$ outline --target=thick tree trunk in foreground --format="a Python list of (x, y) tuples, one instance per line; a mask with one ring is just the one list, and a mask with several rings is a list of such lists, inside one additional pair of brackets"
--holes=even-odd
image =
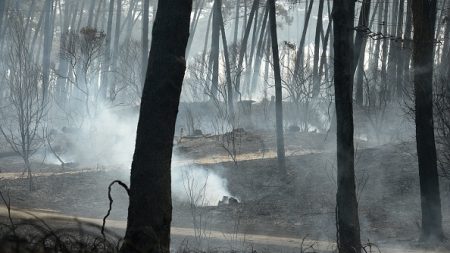
[(276, 99), (275, 103), (276, 119), (277, 150), (278, 168), (282, 174), (286, 174), (285, 161), (284, 136), (283, 133), (283, 121), (282, 98), (282, 90), (280, 69), (279, 56), (277, 35), (276, 26), (276, 19), (275, 0), (268, 0), (270, 30), (272, 46), (273, 62), (274, 73), (275, 81), (275, 95)]
[(170, 249), (170, 228), (172, 216), (171, 189), (171, 161), (173, 140), (182, 84), (186, 67), (185, 52), (189, 34), (190, 17), (192, 6), (192, 0), (167, 0), (158, 2), (158, 8), (153, 28), (152, 41), (145, 83), (141, 101), (140, 116), (137, 128), (136, 144), (131, 171), (130, 190), (130, 203), (128, 213), (128, 224), (121, 252), (161, 252), (168, 253)]
[(334, 44), (334, 72), (336, 115), (337, 131), (337, 172), (336, 219), (338, 236), (337, 240), (338, 244), (338, 249), (340, 253), (361, 253), (360, 231), (358, 213), (358, 207), (355, 188), (354, 155), (353, 130), (353, 114), (352, 102), (354, 51), (353, 44), (355, 2), (350, 0), (335, 0), (333, 10)]
[(412, 10), (414, 34), (413, 39), (413, 61), (414, 77), (415, 111), (416, 135), (420, 182), (421, 202), (422, 215), (421, 240), (443, 239), (441, 206), (435, 142), (433, 116), (433, 99), (432, 94), (433, 64), (434, 54), (433, 56), (434, 37), (436, 14), (436, 0), (413, 0), (411, 6)]

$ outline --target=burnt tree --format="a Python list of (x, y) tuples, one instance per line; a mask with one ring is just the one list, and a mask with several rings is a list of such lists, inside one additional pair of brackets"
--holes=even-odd
[(432, 92), (433, 78), (433, 67), (434, 55), (433, 51), (436, 15), (436, 0), (413, 0), (411, 4), (414, 31), (413, 42), (413, 67), (414, 71), (413, 75), (415, 102), (415, 112), (416, 134), (417, 149), (419, 169), (422, 219), (421, 234), (421, 240), (437, 239), (439, 240), (443, 239), (442, 222), (441, 205), (438, 174), (437, 169), (437, 162), (433, 116), (433, 96)]
[(354, 131), (353, 120), (352, 96), (353, 84), (354, 48), (353, 40), (354, 28), (354, 20), (355, 2), (350, 0), (335, 0), (333, 8), (334, 48), (334, 77), (337, 133), (337, 185), (336, 208), (337, 242), (339, 253), (350, 253), (361, 252), (360, 232), (358, 212), (358, 205), (356, 197), (356, 191), (354, 165), (354, 148), (353, 135)]
[(273, 59), (273, 68), (275, 80), (275, 95), (276, 99), (275, 103), (276, 121), (277, 150), (278, 168), (282, 174), (286, 174), (284, 141), (283, 128), (283, 121), (282, 98), (282, 90), (280, 68), (280, 64), (279, 55), (277, 34), (276, 25), (276, 13), (275, 0), (268, 0), (270, 32), (271, 36), (271, 40)]
[(172, 216), (171, 187), (171, 163), (173, 140), (182, 84), (186, 67), (185, 52), (189, 34), (190, 17), (192, 6), (192, 0), (166, 0), (158, 2), (158, 8), (153, 28), (151, 46), (146, 77), (141, 101), (140, 114), (137, 131), (135, 150), (131, 169), (130, 190), (130, 202), (128, 212), (128, 219), (126, 232), (121, 252), (170, 252), (170, 228)]

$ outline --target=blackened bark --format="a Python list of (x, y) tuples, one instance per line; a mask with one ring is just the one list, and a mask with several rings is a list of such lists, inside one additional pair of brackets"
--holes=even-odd
[(404, 1), (402, 0), (400, 2), (398, 14), (397, 27), (397, 38), (399, 38), (399, 41), (396, 41), (394, 45), (395, 45), (395, 56), (397, 63), (397, 67), (395, 77), (396, 86), (395, 93), (397, 98), (401, 98), (403, 93), (403, 65), (404, 63), (401, 58), (402, 54), (403, 53), (399, 50), (402, 48), (402, 44), (400, 40), (400, 38), (402, 38), (403, 29), (404, 5)]
[(249, 18), (245, 28), (245, 30), (242, 41), (240, 46), (238, 62), (237, 69), (238, 71), (236, 75), (236, 80), (235, 89), (238, 94), (240, 94), (240, 81), (244, 56), (247, 49), (248, 37), (249, 39), (250, 32), (255, 14), (259, 5), (259, 0), (254, 0), (252, 6), (249, 16)]
[(142, 69), (142, 85), (144, 84), (146, 72), (147, 61), (148, 57), (149, 43), (149, 35), (148, 37), (149, 29), (149, 14), (150, 0), (142, 0), (143, 2), (143, 13), (142, 40)]
[(260, 32), (255, 59), (253, 67), (253, 73), (251, 83), (251, 92), (255, 92), (258, 81), (261, 64), (263, 56), (264, 47), (264, 43), (267, 39), (267, 30), (266, 25), (267, 27), (268, 13), (268, 9), (269, 8), (265, 7), (265, 13), (263, 18), (262, 25)]
[(211, 92), (211, 96), (215, 99), (217, 98), (219, 78), (219, 65), (220, 43), (220, 16), (219, 18), (222, 2), (221, 0), (214, 0), (213, 11), (212, 29), (211, 50), (211, 56), (210, 63), (212, 63), (212, 71)]
[(102, 99), (106, 99), (106, 96), (109, 84), (109, 74), (108, 72), (110, 67), (111, 59), (111, 50), (112, 42), (111, 44), (112, 35), (111, 37), (112, 29), (112, 24), (114, 8), (114, 0), (109, 0), (109, 9), (108, 14), (107, 29), (105, 43), (105, 50), (104, 59), (102, 65), (101, 83), (100, 90), (100, 96)]
[(364, 72), (365, 50), (367, 39), (364, 30), (369, 27), (369, 21), (371, 0), (364, 0), (362, 5), (358, 22), (358, 30), (355, 37), (354, 54), (354, 61), (353, 70), (354, 72), (358, 66), (358, 70), (356, 74), (356, 86), (355, 99), (357, 105), (362, 106), (363, 104), (363, 76)]
[(410, 86), (411, 85), (410, 78), (410, 68), (412, 45), (411, 41), (412, 35), (412, 21), (411, 0), (407, 0), (407, 4), (406, 9), (407, 7), (405, 24), (404, 39), (402, 47), (402, 56), (403, 76), (402, 81), (403, 79), (403, 83), (402, 87)]
[(434, 239), (443, 240), (441, 206), (435, 142), (433, 115), (433, 100), (432, 93), (434, 32), (436, 17), (436, 0), (412, 0), (411, 6), (412, 10), (414, 31), (413, 42), (413, 61), (414, 77), (415, 111), (416, 135), (420, 182), (421, 202), (422, 216), (421, 239), (425, 240)]
[(63, 20), (63, 24), (61, 28), (60, 39), (60, 57), (58, 57), (59, 61), (58, 71), (59, 75), (56, 83), (57, 97), (61, 102), (65, 102), (64, 101), (67, 96), (66, 91), (66, 81), (67, 83), (66, 77), (68, 76), (69, 66), (69, 62), (63, 55), (65, 49), (68, 45), (65, 44), (69, 33), (69, 29), (70, 13), (69, 11), (70, 7), (66, 5), (63, 12), (64, 17)]
[(365, 28), (368, 28), (369, 24), (369, 23), (371, 0), (365, 0), (362, 2), (362, 6), (360, 12), (358, 23), (358, 27), (355, 38), (354, 49), (354, 60), (353, 71), (354, 73), (358, 65), (360, 55), (365, 53), (364, 52), (365, 48), (366, 33)]
[[(295, 63), (293, 77), (294, 81), (300, 79), (300, 78), (303, 74), (303, 61), (304, 57), (303, 52), (306, 39), (306, 35), (311, 14), (314, 0), (310, 0), (309, 6), (305, 16), (305, 22), (303, 28), (302, 34), (297, 50)], [(305, 9), (306, 7), (306, 2), (305, 4)]]
[[(386, 87), (385, 87), (387, 83), (387, 62), (389, 39), (384, 39), (383, 41), (381, 67), (381, 72), (380, 76), (381, 76), (382, 89), (381, 100), (384, 100), (385, 98)], [(389, 1), (385, 0), (383, 17), (383, 29), (382, 33), (385, 35), (388, 35), (388, 19)]]
[[(396, 89), (396, 82), (395, 77), (397, 72), (398, 60), (398, 50), (399, 46), (398, 39), (393, 39), (395, 40), (390, 40), (389, 45), (389, 49), (387, 67), (387, 81), (389, 84), (386, 83), (388, 86), (386, 90), (386, 97), (387, 101), (391, 101), (393, 97), (394, 93)], [(398, 10), (399, 8), (399, 0), (392, 0), (392, 6), (391, 19), (389, 27), (390, 29), (389, 34), (396, 36), (397, 32), (397, 19), (399, 16)]]
[(231, 73), (231, 68), (229, 56), (228, 45), (225, 30), (223, 18), (221, 8), (219, 10), (220, 28), (221, 34), (224, 53), (225, 65), (226, 84), (227, 86), (227, 97), (228, 113), (234, 128), (234, 108), (233, 91)]
[[(236, 0), (236, 6), (235, 17), (234, 30), (233, 43), (235, 47), (237, 45), (238, 29), (239, 25), (240, 9), (240, 0)], [(234, 57), (233, 61), (235, 61), (235, 58), (236, 54), (232, 54), (234, 55)]]
[(50, 73), (50, 60), (53, 38), (53, 0), (45, 0), (45, 8), (44, 13), (45, 11), (44, 32), (44, 40), (43, 59), (43, 63), (42, 61), (43, 67), (43, 101), (47, 100), (47, 96), (50, 78), (49, 79)]
[(200, 19), (202, 11), (203, 11), (204, 5), (205, 0), (201, 0), (203, 1), (197, 1), (197, 3), (195, 7), (195, 11), (193, 17), (192, 21), (191, 19), (190, 31), (190, 35), (186, 51), (186, 58), (189, 58), (190, 48), (191, 50), (193, 40), (196, 32), (197, 30), (198, 23)]
[(323, 29), (323, 24), (322, 17), (324, 6), (324, 0), (320, 0), (319, 2), (318, 15), (316, 26), (316, 30), (314, 48), (313, 70), (313, 97), (317, 97), (319, 95), (320, 91), (320, 85), (319, 66), (319, 61), (320, 39), (320, 34)]
[(272, 49), (273, 63), (275, 82), (275, 98), (276, 124), (277, 146), (277, 150), (278, 168), (283, 176), (286, 174), (285, 159), (284, 138), (283, 129), (283, 121), (282, 98), (282, 93), (281, 76), (279, 58), (278, 41), (277, 36), (276, 23), (276, 19), (275, 0), (268, 0), (269, 15), (269, 19)]
[(355, 2), (346, 0), (335, 0), (333, 7), (334, 49), (335, 54), (334, 59), (334, 76), (337, 134), (337, 175), (336, 216), (338, 249), (340, 253), (350, 253), (361, 252), (360, 232), (358, 212), (358, 205), (356, 197), (355, 173), (354, 170), (353, 115), (352, 100), (353, 78), (354, 47), (353, 43)]
[[(119, 54), (120, 32), (121, 21), (122, 11), (122, 0), (116, 0), (117, 1), (116, 16), (115, 24), (114, 41), (114, 45), (112, 53), (112, 67), (113, 71), (115, 71), (118, 58)], [(110, 80), (110, 100), (113, 101), (117, 95), (116, 92), (115, 82)]]
[[(380, 56), (379, 58), (380, 53), (381, 41), (380, 39), (376, 40), (375, 44), (374, 48), (375, 46), (373, 57), (371, 63), (370, 61), (369, 69), (373, 71), (373, 75), (376, 82), (378, 79), (378, 69)], [(377, 18), (378, 20), (378, 25), (377, 32), (381, 34), (383, 28), (382, 24), (384, 24), (381, 22), (383, 15), (383, 11), (385, 7), (383, 3), (380, 3), (379, 6)]]
[(193, 2), (189, 0), (166, 0), (158, 2), (158, 9), (153, 28), (152, 41), (145, 83), (141, 101), (140, 115), (137, 130), (135, 151), (131, 170), (130, 191), (130, 203), (128, 213), (128, 224), (121, 252), (149, 252), (168, 253), (170, 249), (170, 228), (172, 216), (171, 189), (171, 161), (173, 140), (182, 84), (186, 67), (185, 52), (189, 34), (190, 16)]
[[(444, 39), (443, 49), (441, 59), (441, 65), (445, 67), (443, 70), (446, 77), (450, 75), (450, 65), (450, 36), (450, 1), (448, 0), (447, 0), (447, 4), (446, 8), (447, 12), (446, 15), (445, 20)], [(450, 79), (446, 79), (449, 80), (450, 80)]]

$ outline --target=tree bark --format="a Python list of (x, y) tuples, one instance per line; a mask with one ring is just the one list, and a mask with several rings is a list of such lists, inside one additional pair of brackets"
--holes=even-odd
[(434, 131), (432, 83), (433, 79), (433, 62), (434, 58), (433, 53), (435, 24), (436, 18), (436, 0), (412, 0), (412, 9), (414, 33), (413, 40), (413, 58), (414, 80), (415, 108), (416, 138), (419, 169), (421, 201), (422, 216), (421, 239), (426, 240), (434, 239), (443, 240), (442, 222), (441, 205), (438, 174)]
[(211, 86), (210, 91), (211, 89), (211, 95), (213, 99), (217, 99), (219, 80), (219, 65), (220, 43), (220, 18), (219, 16), (222, 3), (222, 0), (214, 0), (213, 11), (212, 29), (211, 50), (211, 56), (210, 62), (212, 65), (212, 77)]
[(267, 30), (266, 25), (267, 27), (268, 13), (268, 9), (266, 6), (264, 16), (259, 38), (255, 59), (253, 67), (253, 73), (251, 83), (251, 92), (253, 92), (256, 90), (256, 86), (258, 82), (260, 69), (263, 56), (263, 53), (265, 44), (264, 43), (267, 39)]
[(371, 0), (363, 0), (361, 8), (358, 23), (358, 29), (356, 33), (354, 47), (354, 57), (353, 72), (355, 73), (356, 69), (358, 65), (360, 54), (364, 54), (365, 48), (365, 44), (366, 36), (365, 31), (364, 29), (369, 27), (369, 23), (370, 11)]
[[(386, 101), (387, 83), (387, 65), (388, 49), (389, 41), (388, 39), (384, 39), (383, 41), (381, 65), (381, 71), (380, 75), (381, 79), (381, 85), (380, 104), (381, 102), (382, 101)], [(385, 0), (384, 8), (383, 23), (383, 35), (387, 36), (388, 34), (388, 19), (389, 1)]]
[(340, 253), (350, 253), (361, 252), (360, 230), (358, 212), (358, 205), (356, 197), (356, 190), (354, 166), (353, 117), (352, 98), (353, 80), (354, 47), (353, 43), (355, 2), (347, 0), (335, 0), (333, 8), (334, 48), (334, 76), (337, 134), (337, 180), (336, 211), (337, 237), (338, 249)]
[(196, 4), (195, 10), (192, 21), (191, 20), (190, 31), (190, 35), (186, 51), (186, 58), (190, 57), (189, 56), (190, 50), (192, 46), (192, 44), (199, 20), (204, 7), (204, 4), (205, 0), (201, 0), (203, 1), (197, 1), (197, 6)]
[(47, 99), (49, 83), (50, 79), (49, 77), (50, 73), (50, 59), (52, 46), (53, 36), (53, 0), (45, 0), (45, 8), (44, 12), (46, 12), (44, 24), (44, 47), (42, 63), (43, 65), (43, 88), (42, 86), (43, 92), (43, 102)]
[(228, 114), (234, 128), (234, 121), (235, 117), (234, 112), (234, 108), (233, 91), (231, 73), (231, 67), (229, 58), (229, 54), (227, 41), (224, 24), (221, 8), (219, 10), (220, 28), (221, 34), (224, 53), (225, 65), (225, 70), (227, 89), (227, 96)]
[(320, 0), (319, 3), (318, 14), (317, 18), (316, 29), (314, 47), (313, 69), (313, 97), (317, 97), (319, 95), (320, 91), (320, 81), (321, 77), (319, 75), (319, 64), (320, 38), (320, 34), (323, 29), (323, 24), (322, 18), (324, 6), (324, 0)]
[(412, 36), (412, 21), (411, 0), (407, 0), (407, 4), (406, 8), (407, 8), (405, 24), (404, 39), (402, 47), (402, 53), (403, 71), (403, 87), (410, 86), (411, 86), (410, 77), (410, 70), (411, 54), (412, 44), (411, 40)]
[(171, 159), (174, 133), (183, 79), (186, 67), (185, 52), (189, 35), (190, 16), (193, 2), (189, 0), (167, 0), (158, 2), (158, 9), (153, 29), (152, 40), (145, 84), (142, 96), (139, 121), (137, 128), (136, 145), (131, 169), (130, 190), (130, 202), (128, 212), (128, 223), (123, 245), (121, 249), (121, 253), (141, 252), (170, 253), (170, 228), (172, 216), (171, 189)]
[[(303, 28), (302, 35), (297, 49), (295, 65), (294, 66), (293, 81), (294, 81), (298, 80), (302, 75), (303, 77), (303, 66), (304, 58), (303, 54), (306, 37), (308, 26), (313, 5), (314, 0), (310, 0), (308, 9), (305, 16), (305, 22)], [(305, 1), (305, 9), (307, 3)]]
[(284, 142), (283, 125), (282, 93), (281, 76), (279, 58), (278, 41), (277, 37), (276, 22), (276, 17), (275, 0), (268, 0), (270, 30), (272, 46), (273, 66), (275, 81), (275, 100), (276, 122), (277, 149), (278, 169), (282, 175), (286, 175), (285, 156)]
[(109, 0), (109, 8), (108, 15), (107, 28), (105, 42), (105, 52), (102, 67), (101, 79), (100, 96), (103, 100), (105, 100), (107, 96), (107, 92), (109, 84), (109, 72), (111, 60), (111, 50), (112, 42), (111, 44), (112, 35), (111, 37), (112, 29), (112, 24), (114, 9), (114, 0)]
[(150, 0), (142, 0), (143, 2), (143, 13), (142, 40), (142, 64), (142, 87), (143, 87), (145, 79), (148, 55), (149, 53), (149, 35), (148, 37), (149, 29), (149, 14)]
[[(447, 72), (446, 70), (448, 69), (449, 70), (450, 70), (450, 65), (449, 67), (450, 61), (450, 33), (450, 1), (448, 0), (447, 1), (447, 5), (446, 7), (447, 11), (445, 21), (446, 27), (445, 25), (444, 34), (444, 41), (442, 54), (441, 59), (441, 65), (444, 66), (443, 72), (444, 70), (444, 75), (448, 78), (449, 74), (450, 76), (450, 71)], [(446, 66), (448, 68), (445, 69)], [(449, 80), (450, 80), (450, 79), (446, 79)]]
[(399, 40), (394, 43), (395, 49), (395, 58), (397, 62), (397, 67), (395, 75), (395, 81), (396, 85), (395, 90), (395, 94), (397, 98), (401, 98), (403, 93), (403, 66), (404, 62), (403, 62), (401, 57), (402, 53), (400, 49), (402, 48), (402, 44), (401, 40), (403, 31), (404, 9), (404, 0), (400, 0), (398, 15), (397, 26), (397, 36), (396, 36)]
[[(369, 69), (372, 71), (374, 80), (377, 81), (379, 76), (378, 73), (378, 69), (380, 57), (378, 56), (380, 55), (381, 41), (379, 38), (375, 43), (375, 47), (373, 57), (371, 63), (370, 61)], [(383, 27), (382, 24), (383, 24), (381, 21), (383, 17), (383, 11), (386, 6), (382, 3), (380, 3), (379, 6), (377, 18), (378, 20), (378, 24), (377, 31), (380, 35), (382, 32)]]
[[(122, 10), (122, 0), (116, 0), (117, 4), (116, 13), (115, 27), (113, 48), (112, 55), (112, 71), (116, 71), (117, 62), (119, 55), (120, 33)], [(110, 81), (109, 86), (110, 84), (110, 98), (108, 98), (112, 101), (114, 100), (117, 94), (116, 93), (116, 84), (114, 81)]]
[(249, 17), (243, 37), (240, 47), (240, 49), (237, 68), (238, 71), (236, 75), (236, 80), (235, 89), (238, 94), (240, 94), (240, 81), (244, 56), (247, 49), (247, 44), (251, 29), (254, 16), (257, 9), (259, 5), (259, 0), (254, 0), (252, 6)]

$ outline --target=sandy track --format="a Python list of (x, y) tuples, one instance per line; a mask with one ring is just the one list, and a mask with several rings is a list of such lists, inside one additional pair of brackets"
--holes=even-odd
[[(248, 245), (262, 245), (277, 246), (281, 248), (299, 248), (302, 243), (302, 238), (283, 237), (251, 234), (234, 234), (217, 231), (209, 231), (205, 234), (210, 240), (223, 241), (228, 241), (232, 240), (244, 242)], [(60, 221), (64, 221), (68, 224), (75, 222), (84, 222), (102, 226), (102, 220), (93, 218), (79, 217), (71, 216), (60, 213), (56, 211), (43, 209), (18, 209), (13, 207), (11, 210), (11, 215), (13, 219), (33, 219), (38, 218), (46, 221), (50, 221), (50, 225), (52, 219)], [(436, 251), (412, 249), (403, 248), (385, 245), (387, 246), (380, 246), (380, 251), (383, 253), (438, 253), (449, 252), (447, 251)], [(336, 247), (335, 243), (327, 241), (309, 240), (304, 240), (302, 245), (314, 245), (314, 249), (318, 251), (330, 252)], [(190, 228), (172, 227), (171, 232), (173, 236), (184, 238), (193, 238), (195, 234), (194, 230)], [(126, 226), (126, 221), (122, 220), (107, 220), (106, 227), (111, 230), (117, 232), (118, 234), (122, 234)], [(8, 212), (5, 206), (0, 206), (0, 217), (8, 217)], [(379, 252), (374, 248), (372, 252)]]

